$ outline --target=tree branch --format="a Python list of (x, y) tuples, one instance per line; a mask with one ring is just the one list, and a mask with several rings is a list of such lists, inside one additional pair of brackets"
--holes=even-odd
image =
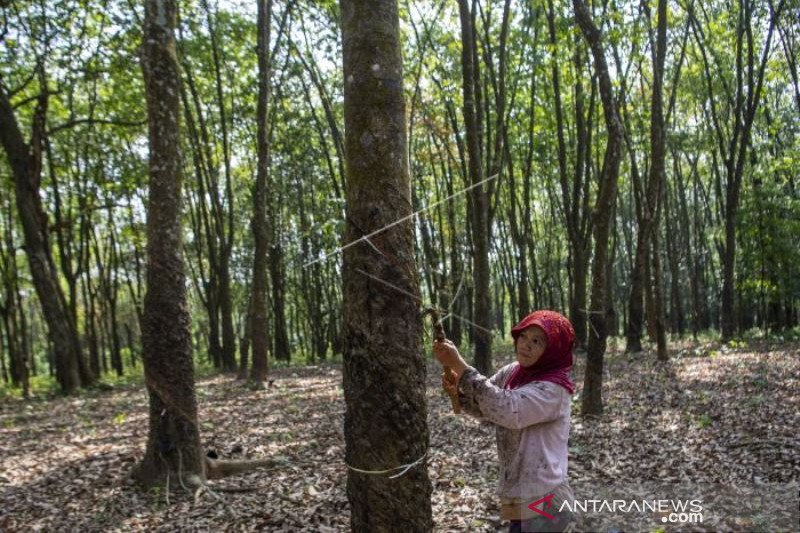
[(131, 127), (142, 126), (146, 124), (146, 120), (136, 121), (124, 121), (109, 119), (102, 119), (85, 118), (79, 119), (72, 120), (54, 127), (48, 130), (48, 135), (52, 135), (62, 130), (71, 128), (83, 124), (100, 124), (127, 127)]

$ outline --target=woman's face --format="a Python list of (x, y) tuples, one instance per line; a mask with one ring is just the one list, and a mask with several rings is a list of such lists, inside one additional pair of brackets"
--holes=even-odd
[(547, 338), (543, 329), (538, 326), (531, 326), (522, 331), (516, 342), (516, 353), (519, 364), (523, 367), (528, 367), (536, 363), (546, 349), (547, 343)]

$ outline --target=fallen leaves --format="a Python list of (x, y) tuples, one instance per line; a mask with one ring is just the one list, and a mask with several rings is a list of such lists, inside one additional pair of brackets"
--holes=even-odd
[[(0, 530), (96, 530), (137, 531), (164, 530), (289, 531), (310, 530), (329, 533), (349, 530), (343, 427), (344, 408), (340, 369), (333, 364), (314, 367), (274, 371), (271, 388), (251, 390), (223, 375), (199, 382), (201, 437), (206, 448), (216, 450), (221, 458), (281, 457), (284, 465), (225, 480), (225, 485), (263, 487), (255, 492), (220, 493), (225, 505), (204, 497), (194, 506), (192, 494), (174, 491), (167, 506), (163, 492), (145, 493), (134, 486), (127, 476), (143, 451), (147, 429), (146, 393), (137, 389), (118, 390), (87, 398), (7, 403), (0, 407), (0, 451), (4, 460), (0, 478)], [(580, 401), (573, 401), (573, 423), (570, 441), (570, 481), (579, 499), (586, 487), (624, 482), (698, 483), (721, 484), (788, 483), (800, 479), (800, 452), (796, 435), (800, 414), (800, 353), (796, 345), (752, 345), (742, 349), (698, 347), (681, 348), (667, 364), (657, 363), (653, 354), (610, 354), (607, 359), (606, 410), (601, 418), (585, 420), (578, 416)], [(468, 417), (452, 415), (448, 397), (440, 390), (438, 366), (431, 364), (428, 374), (428, 418), (431, 446), (427, 464), (434, 489), (432, 500), (436, 531), (496, 531), (501, 525), (496, 489), (498, 470), (493, 428)], [(584, 373), (580, 357), (574, 372), (578, 382)]]

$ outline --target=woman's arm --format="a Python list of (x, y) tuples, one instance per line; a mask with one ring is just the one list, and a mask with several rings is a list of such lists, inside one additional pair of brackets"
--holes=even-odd
[[(438, 341), (434, 341), (434, 353), (439, 361), (444, 365), (445, 369), (443, 376), (443, 385), (450, 394), (455, 390), (458, 394), (460, 406), (463, 412), (477, 418), (485, 418), (479, 406), (472, 396), (466, 395), (459, 389), (459, 381), (461, 376), (469, 367), (454, 344), (449, 339), (442, 342)], [(501, 372), (505, 369), (502, 369), (488, 380), (495, 385), (500, 385)]]
[[(481, 411), (480, 407), (473, 397), (465, 394), (459, 387), (458, 391), (460, 404), (463, 412), (479, 419), (485, 419), (485, 415)], [(502, 377), (505, 373), (503, 368), (494, 374), (489, 380), (490, 383), (494, 385), (499, 386)]]
[(493, 423), (512, 429), (520, 429), (535, 424), (554, 420), (562, 416), (562, 407), (566, 392), (558, 385), (547, 382), (533, 382), (518, 389), (510, 390), (503, 389), (471, 367), (467, 367), (462, 373), (459, 382), (459, 387), (463, 394), (474, 402), (484, 418)]
[(459, 401), (461, 409), (463, 413), (479, 419), (483, 419), (483, 415), (477, 403), (472, 398), (465, 395), (459, 391)]

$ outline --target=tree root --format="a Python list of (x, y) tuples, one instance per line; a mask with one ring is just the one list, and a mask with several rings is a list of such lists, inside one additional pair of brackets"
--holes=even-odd
[(204, 495), (208, 495), (217, 503), (223, 506), (232, 517), (235, 513), (218, 492), (239, 493), (248, 492), (268, 488), (270, 485), (260, 485), (244, 487), (211, 487), (207, 481), (231, 476), (266, 467), (286, 466), (290, 464), (284, 460), (277, 459), (235, 460), (220, 460), (206, 456), (204, 460), (206, 480), (201, 480), (194, 493), (194, 505), (196, 506)]
[(205, 457), (205, 461), (206, 479), (211, 480), (218, 479), (247, 472), (261, 468), (266, 467), (287, 466), (289, 464), (285, 460), (269, 459), (241, 460), (243, 461), (229, 460), (219, 460), (209, 457)]
[(272, 486), (265, 484), (261, 485), (243, 486), (233, 486), (229, 487), (225, 486), (215, 486), (213, 490), (217, 492), (232, 493), (243, 493), (266, 489), (270, 488)]
[(209, 456), (204, 457), (204, 475), (196, 473), (184, 473), (182, 457), (179, 450), (178, 471), (170, 470), (164, 457), (159, 454), (166, 467), (166, 485), (164, 495), (167, 506), (170, 505), (170, 489), (180, 488), (189, 494), (193, 494), (194, 506), (198, 505), (204, 497), (211, 498), (213, 504), (222, 505), (230, 516), (235, 517), (236, 513), (219, 493), (244, 493), (269, 488), (266, 484), (247, 486), (213, 487), (207, 481), (214, 480), (244, 473), (261, 468), (276, 469), (280, 467), (298, 468), (295, 464), (291, 463), (284, 458), (277, 459), (233, 460), (219, 460)]

